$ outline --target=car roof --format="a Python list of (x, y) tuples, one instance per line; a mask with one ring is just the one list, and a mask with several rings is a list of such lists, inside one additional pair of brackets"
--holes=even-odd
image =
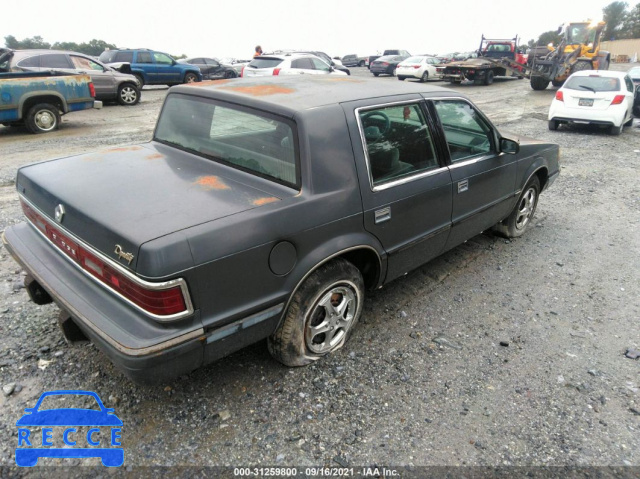
[(393, 97), (397, 100), (399, 95), (424, 94), (436, 97), (453, 96), (466, 98), (466, 96), (441, 87), (423, 84), (398, 82), (384, 82), (371, 78), (340, 76), (309, 75), (305, 76), (249, 77), (239, 80), (224, 80), (197, 83), (173, 87), (170, 92), (191, 94), (231, 102), (278, 113), (292, 117), (301, 111), (329, 105), (368, 99)]
[(27, 49), (23, 50), (14, 50), (14, 54), (19, 54), (20, 56), (24, 56), (28, 55), (30, 56), (38, 54), (38, 55), (45, 54), (68, 54), (81, 55), (93, 59), (92, 56), (85, 53), (66, 50), (39, 49)]
[(582, 70), (572, 74), (571, 76), (576, 77), (583, 77), (587, 76), (596, 75), (603, 77), (607, 77), (624, 78), (629, 72), (623, 72), (608, 70)]

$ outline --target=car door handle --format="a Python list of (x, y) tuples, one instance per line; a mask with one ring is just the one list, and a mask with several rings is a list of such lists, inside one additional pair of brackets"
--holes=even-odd
[(375, 211), (374, 216), (375, 214), (374, 224), (379, 224), (390, 220), (391, 218), (391, 211), (390, 207), (386, 207)]

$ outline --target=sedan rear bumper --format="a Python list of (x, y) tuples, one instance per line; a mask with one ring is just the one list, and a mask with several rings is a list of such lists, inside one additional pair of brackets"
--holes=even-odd
[(29, 224), (23, 223), (8, 228), (2, 236), (2, 242), (17, 262), (28, 272), (62, 309), (68, 312), (77, 326), (119, 368), (129, 377), (138, 382), (156, 382), (190, 372), (203, 364), (205, 335), (199, 320), (195, 317), (169, 324), (159, 324), (123, 302), (96, 283), (90, 281), (60, 253), (51, 247), (41, 235)]

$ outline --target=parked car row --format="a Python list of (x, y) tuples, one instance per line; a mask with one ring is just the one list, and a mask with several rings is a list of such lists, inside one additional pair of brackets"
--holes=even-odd
[(328, 74), (337, 75), (348, 75), (344, 67), (341, 69), (331, 65), (315, 54), (308, 53), (292, 52), (294, 53), (264, 54), (255, 58), (242, 69), (241, 76), (244, 77), (267, 76), (290, 75), (302, 75), (306, 74), (319, 75), (324, 75)]

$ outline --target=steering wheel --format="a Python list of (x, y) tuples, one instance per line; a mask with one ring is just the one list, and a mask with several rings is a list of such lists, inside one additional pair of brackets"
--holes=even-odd
[[(377, 117), (381, 119), (384, 123), (382, 128), (380, 131), (381, 135), (383, 135), (389, 131), (391, 124), (389, 117), (384, 113), (380, 111), (374, 111), (366, 113), (362, 116), (363, 124), (371, 118)], [(371, 126), (373, 125), (368, 125)]]

